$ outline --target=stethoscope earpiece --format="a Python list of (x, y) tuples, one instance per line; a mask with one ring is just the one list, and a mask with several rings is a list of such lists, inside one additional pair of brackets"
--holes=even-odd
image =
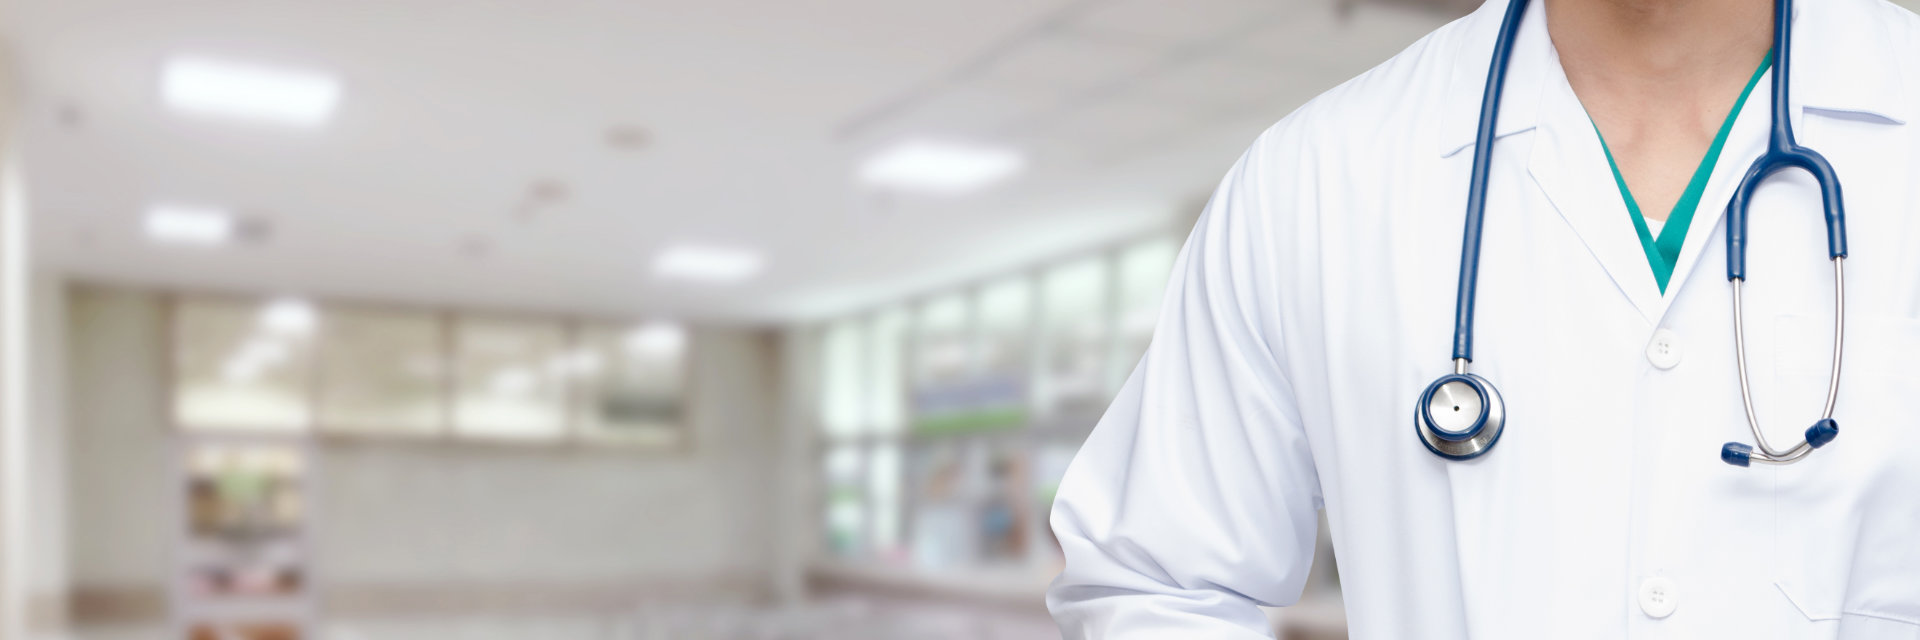
[(1806, 430), (1805, 437), (1810, 446), (1818, 448), (1830, 442), (1837, 437), (1839, 430), (1836, 421), (1829, 418), (1820, 420)]
[(1794, 462), (1804, 457), (1813, 450), (1832, 442), (1837, 436), (1839, 431), (1836, 421), (1830, 418), (1822, 418), (1804, 432), (1805, 443), (1785, 451), (1764, 451), (1756, 453), (1751, 445), (1737, 442), (1729, 442), (1722, 446), (1721, 459), (1730, 465), (1748, 467), (1755, 460), (1772, 464), (1784, 464)]
[(1721, 459), (1728, 464), (1741, 467), (1750, 467), (1752, 452), (1751, 446), (1737, 442), (1730, 442), (1722, 446)]

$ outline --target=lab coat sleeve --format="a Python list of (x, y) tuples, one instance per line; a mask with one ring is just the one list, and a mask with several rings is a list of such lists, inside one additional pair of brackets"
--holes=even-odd
[(1320, 488), (1290, 380), (1284, 361), (1278, 279), (1286, 264), (1300, 264), (1298, 256), (1277, 256), (1276, 230), (1301, 227), (1288, 213), (1310, 197), (1271, 194), (1289, 187), (1267, 183), (1275, 175), (1299, 175), (1292, 167), (1269, 166), (1257, 143), (1217, 189), (1176, 263), (1151, 347), (1067, 470), (1054, 504), (1050, 522), (1064, 552), (1065, 568), (1048, 591), (1048, 607), (1067, 638), (1133, 639), (1142, 638), (1240, 639), (1272, 637), (1269, 622), (1257, 605), (1280, 606), (1298, 601), (1308, 572), (1317, 529)]

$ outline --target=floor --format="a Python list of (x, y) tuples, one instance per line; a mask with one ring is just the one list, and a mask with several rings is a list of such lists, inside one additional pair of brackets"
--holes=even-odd
[[(639, 608), (628, 614), (596, 616), (483, 616), (400, 618), (329, 621), (321, 625), (317, 640), (809, 640), (817, 639), (852, 640), (1051, 640), (1060, 637), (1057, 628), (1043, 616), (996, 612), (950, 606), (924, 605), (882, 605), (849, 600), (782, 609), (753, 608), (734, 606), (682, 606)], [(151, 627), (87, 628), (70, 636), (35, 640), (169, 640), (163, 629)]]

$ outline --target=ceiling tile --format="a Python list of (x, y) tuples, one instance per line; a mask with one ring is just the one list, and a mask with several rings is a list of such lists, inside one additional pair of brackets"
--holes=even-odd
[(1229, 45), (1228, 50), (1245, 52), (1260, 64), (1290, 67), (1303, 65), (1339, 71), (1339, 75), (1352, 76), (1390, 58), (1446, 22), (1446, 17), (1438, 13), (1391, 6), (1360, 4), (1340, 13), (1329, 3), (1325, 6), (1291, 12), (1284, 19), (1272, 22)]
[(1165, 105), (1129, 100), (1108, 100), (1050, 114), (1047, 118), (1037, 121), (1027, 133), (1045, 147), (1070, 153), (1083, 159), (1094, 160), (1117, 153), (1133, 153), (1142, 147), (1156, 145), (1160, 141), (1197, 125), (1200, 120), (1187, 111)]
[(1058, 96), (1076, 96), (1137, 75), (1157, 65), (1166, 55), (1160, 48), (1089, 38), (1055, 34), (1032, 39), (1018, 45), (994, 59), (969, 80), (982, 86), (1031, 94), (1035, 93)]
[(1277, 18), (1297, 5), (1306, 4), (1303, 0), (1187, 0), (1176, 2), (1161, 0), (1113, 0), (1088, 11), (1066, 25), (1070, 30), (1142, 43), (1169, 46), (1197, 44)]
[(1216, 56), (1183, 63), (1144, 78), (1124, 91), (1128, 97), (1181, 109), (1200, 115), (1210, 115), (1230, 110), (1241, 111), (1251, 107), (1296, 104), (1333, 86), (1311, 74), (1291, 73), (1239, 57)]
[(1036, 89), (1015, 90), (984, 87), (974, 83), (962, 83), (928, 95), (923, 99), (861, 131), (858, 142), (886, 141), (905, 136), (933, 135), (938, 136), (957, 135), (975, 137), (1000, 135), (1017, 123), (1028, 121), (1042, 113), (1059, 108), (1065, 99)]

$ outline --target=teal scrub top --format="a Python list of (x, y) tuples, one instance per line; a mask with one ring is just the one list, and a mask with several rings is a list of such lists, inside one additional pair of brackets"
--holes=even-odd
[[(1771, 65), (1772, 57), (1769, 52), (1755, 72), (1726, 118), (1679, 200), (1675, 203), (1657, 239), (1650, 233), (1646, 219), (1619, 170), (1602, 135), (1601, 143), (1660, 290), (1664, 294), (1684, 241), (1691, 219), (1699, 205), (1704, 189), (1737, 117), (1748, 97)], [(1600, 132), (1595, 124), (1596, 136)]]

